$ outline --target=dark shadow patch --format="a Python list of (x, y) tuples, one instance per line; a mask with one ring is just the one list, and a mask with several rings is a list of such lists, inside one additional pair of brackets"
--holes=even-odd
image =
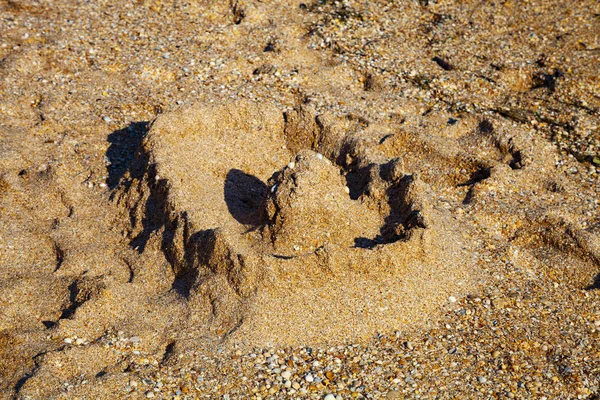
[(125, 173), (130, 167), (131, 162), (134, 157), (136, 149), (141, 145), (142, 141), (148, 130), (149, 126), (148, 122), (144, 121), (140, 122), (133, 122), (126, 128), (115, 131), (107, 136), (110, 144), (106, 152), (108, 164), (107, 168), (108, 172), (108, 177), (106, 182), (110, 189), (115, 188)]
[(263, 50), (263, 52), (278, 52), (278, 50), (276, 42), (273, 40), (269, 40), (271, 41), (268, 41)]
[(450, 71), (455, 69), (453, 65), (448, 62), (437, 56), (433, 58), (432, 61), (436, 62), (438, 65), (439, 66), (446, 71)]
[(54, 243), (55, 261), (55, 267), (54, 272), (57, 272), (61, 267), (64, 261), (65, 255), (65, 253), (58, 243)]
[(373, 249), (378, 243), (374, 239), (370, 239), (365, 237), (359, 237), (354, 239), (354, 248)]
[(364, 76), (363, 89), (366, 91), (372, 91), (375, 87), (375, 78), (373, 74), (371, 73), (366, 73)]
[[(355, 238), (354, 247), (359, 248), (372, 249), (381, 244), (388, 244), (403, 240), (408, 240), (412, 232), (416, 228), (427, 228), (424, 217), (419, 209), (408, 199), (411, 186), (414, 185), (415, 179), (412, 175), (406, 175), (388, 188), (386, 192), (387, 201), (390, 207), (390, 211), (383, 224), (378, 235), (372, 239), (361, 237)], [(382, 170), (381, 175), (387, 175)]]
[[(26, 374), (18, 380), (16, 384), (15, 383), (14, 392), (18, 394), (21, 389), (25, 384), (34, 374), (33, 372)], [(15, 398), (17, 398), (16, 395)]]
[(522, 168), (522, 155), (521, 151), (517, 150), (511, 152), (512, 159), (509, 162), (510, 169), (517, 170)]
[(161, 362), (162, 365), (167, 364), (171, 359), (172, 361), (174, 354), (175, 356), (175, 350), (176, 342), (172, 341), (173, 342), (168, 343), (165, 349)]
[[(211, 240), (214, 235), (214, 230), (209, 229), (197, 232), (190, 236), (188, 232), (184, 232), (185, 241), (184, 260), (183, 266), (178, 269), (174, 268), (175, 278), (172, 284), (172, 289), (181, 296), (188, 299), (200, 273), (200, 266), (206, 265), (214, 249), (211, 245)], [(176, 227), (169, 227), (167, 226), (163, 237), (162, 246), (162, 250), (169, 263), (174, 267), (182, 263), (176, 260), (173, 252), (174, 242), (174, 234)], [(182, 223), (187, 227), (187, 216), (183, 215), (184, 221), (180, 222), (176, 221), (175, 224)]]
[(296, 256), (281, 255), (277, 254), (272, 254), (272, 257), (279, 259), (288, 260), (296, 258)]
[(47, 321), (42, 321), (42, 323), (45, 327), (47, 329), (51, 329), (55, 327), (56, 327), (57, 323), (55, 321), (45, 320)]
[(76, 299), (77, 299), (78, 290), (77, 285), (77, 280), (69, 285), (68, 290), (69, 288), (69, 300), (70, 304), (67, 308), (63, 309), (62, 313), (59, 319), (71, 318), (79, 305)]
[(564, 72), (556, 68), (552, 74), (548, 74), (544, 73), (535, 75), (532, 80), (532, 89), (542, 88), (546, 88), (551, 93), (555, 92), (557, 83), (557, 79), (564, 77)]
[(388, 134), (384, 136), (379, 140), (379, 143), (380, 145), (384, 143), (384, 142), (390, 138), (391, 138), (395, 135), (393, 134)]
[(374, 240), (375, 243), (380, 243), (385, 244), (407, 239), (414, 228), (427, 228), (420, 210), (415, 209), (414, 205), (407, 201), (409, 191), (414, 182), (414, 177), (411, 175), (405, 175), (402, 179), (388, 188), (387, 193), (388, 203), (390, 207), (390, 213), (386, 218), (378, 236)]
[(491, 175), (491, 167), (482, 167), (472, 173), (468, 181), (458, 185), (458, 187), (466, 186), (470, 186), (480, 182), (490, 177)]
[(350, 192), (349, 195), (352, 200), (357, 200), (366, 190), (370, 177), (368, 173), (365, 173), (366, 168), (363, 168), (355, 172), (354, 171), (350, 172), (345, 176), (346, 180), (346, 185), (349, 189)]
[[(165, 201), (168, 190), (166, 180), (156, 180), (156, 171), (154, 165), (147, 165), (148, 177), (148, 185), (150, 189), (150, 194), (147, 199), (144, 207), (145, 211), (142, 220), (142, 231), (130, 241), (130, 246), (141, 254), (144, 250), (146, 245), (152, 234), (160, 229), (164, 224), (164, 217), (167, 211)], [(140, 164), (148, 164), (148, 154), (143, 154), (139, 160)], [(131, 184), (128, 181), (126, 185)]]
[(584, 290), (595, 290), (600, 289), (600, 273), (594, 277), (593, 283), (584, 288), (586, 289)]
[(230, 0), (230, 6), (233, 17), (233, 22), (237, 25), (241, 24), (241, 23), (245, 17), (245, 11), (244, 9), (238, 1)]
[(262, 223), (264, 214), (263, 209), (264, 202), (268, 191), (266, 184), (256, 177), (245, 173), (237, 169), (231, 169), (227, 174), (224, 186), (224, 199), (231, 215), (239, 222), (243, 224), (257, 226)]
[(486, 135), (491, 135), (494, 131), (493, 125), (492, 124), (489, 120), (485, 119), (484, 119), (479, 123), (478, 128), (479, 132)]
[(35, 355), (33, 359), (35, 367), (18, 380), (14, 387), (14, 391), (15, 395), (14, 395), (13, 399), (18, 399), (22, 398), (18, 396), (19, 392), (28, 380), (33, 377), (39, 368), (39, 358), (43, 356), (48, 352), (43, 351)]
[(96, 277), (92, 278), (85, 278), (77, 280), (71, 283), (68, 288), (69, 290), (69, 306), (64, 309), (59, 319), (72, 319), (78, 307), (79, 307), (89, 300), (102, 289), (106, 287), (101, 277)]
[(472, 185), (468, 190), (463, 200), (462, 204), (466, 205), (471, 203), (473, 199), (474, 195), (474, 189)]

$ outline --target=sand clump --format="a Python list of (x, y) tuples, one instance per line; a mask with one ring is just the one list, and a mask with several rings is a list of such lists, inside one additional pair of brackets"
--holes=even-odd
[[(133, 224), (130, 235), (135, 245), (143, 237), (152, 242), (152, 235), (160, 236), (161, 249), (172, 264), (175, 277), (173, 286), (185, 299), (194, 325), (232, 343), (289, 345), (332, 340), (335, 335), (360, 337), (374, 330), (393, 329), (423, 321), (428, 312), (447, 297), (468, 287), (470, 263), (461, 238), (454, 235), (452, 216), (427, 206), (426, 184), (417, 177), (401, 171), (397, 160), (370, 165), (365, 169), (378, 171), (375, 183), (368, 175), (363, 179), (366, 190), (359, 198), (352, 199), (350, 193), (364, 188), (348, 188), (348, 169), (309, 147), (292, 153), (288, 148), (286, 134), (292, 131), (283, 121), (289, 120), (270, 106), (240, 102), (213, 106), (200, 105), (161, 117), (153, 125), (140, 150), (139, 159), (147, 159), (145, 171), (137, 181), (125, 178), (116, 201), (131, 210)], [(339, 148), (329, 150), (329, 156), (354, 151), (357, 142), (349, 137), (337, 142)], [(327, 143), (327, 133), (342, 128), (322, 125), (319, 143)], [(315, 115), (300, 112), (308, 118), (303, 127), (315, 120)], [(145, 224), (151, 217), (159, 221), (155, 227)], [(309, 130), (297, 134), (309, 137), (315, 134)], [(354, 164), (366, 163), (355, 154)]]

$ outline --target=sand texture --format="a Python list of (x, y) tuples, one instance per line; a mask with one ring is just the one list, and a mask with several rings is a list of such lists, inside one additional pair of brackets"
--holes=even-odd
[(7, 399), (112, 399), (116, 398), (221, 399), (481, 398), (596, 399), (600, 394), (600, 46), (600, 8), (597, 2), (365, 1), (161, 1), (111, 2), (0, 0), (0, 394)]

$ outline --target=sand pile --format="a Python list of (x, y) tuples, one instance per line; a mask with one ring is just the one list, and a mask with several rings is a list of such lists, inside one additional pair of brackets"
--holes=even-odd
[(401, 159), (371, 156), (369, 147), (345, 121), (323, 118), (301, 107), (285, 115), (273, 107), (245, 101), (211, 106), (200, 105), (161, 116), (154, 123), (138, 155), (138, 170), (124, 180), (117, 195), (119, 204), (131, 212), (131, 244), (146, 251), (151, 244), (160, 247), (173, 268), (172, 288), (182, 296), (189, 310), (189, 322), (219, 338), (252, 345), (287, 345), (366, 337), (378, 331), (398, 329), (422, 322), (451, 293), (458, 293), (468, 286), (471, 261), (450, 213), (430, 207), (428, 186), (418, 177), (402, 169)]

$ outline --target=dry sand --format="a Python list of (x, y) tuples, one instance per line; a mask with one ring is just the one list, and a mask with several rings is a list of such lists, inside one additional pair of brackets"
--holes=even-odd
[(436, 1), (379, 2), (318, 0), (309, 2), (214, 1), (62, 2), (23, 0), (0, 0), (0, 387), (4, 398), (343, 398), (597, 398), (600, 394), (600, 177), (600, 9), (597, 2), (530, 1), (526, 2)]

